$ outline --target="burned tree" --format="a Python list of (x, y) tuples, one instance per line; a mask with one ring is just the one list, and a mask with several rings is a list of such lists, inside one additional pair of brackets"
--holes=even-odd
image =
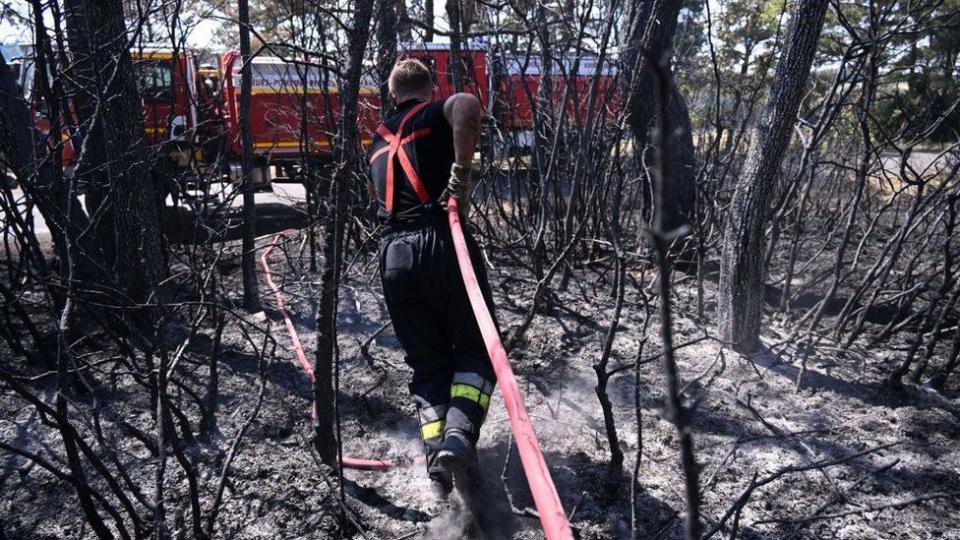
[[(69, 79), (75, 83), (75, 100), (80, 130), (77, 177), (87, 192), (87, 209), (100, 247), (104, 252), (104, 266), (111, 281), (115, 280), (124, 298), (136, 303), (155, 302), (162, 297), (160, 285), (167, 273), (163, 239), (159, 224), (158, 187), (144, 181), (150, 161), (142, 159), (147, 154), (142, 142), (144, 129), (140, 98), (134, 75), (122, 6), (119, 0), (95, 2), (71, 0), (64, 3), (67, 32), (75, 70)], [(100, 285), (110, 288), (109, 282)]]
[(752, 135), (750, 148), (733, 199), (725, 227), (718, 300), (718, 315), (722, 337), (742, 351), (753, 351), (758, 345), (764, 295), (764, 279), (763, 256), (765, 244), (764, 230), (768, 219), (768, 208), (783, 156), (789, 142), (814, 57), (828, 4), (827, 0), (799, 0), (791, 15), (791, 26), (776, 72), (766, 106)]
[[(693, 218), (696, 193), (695, 179), (696, 169), (690, 118), (684, 98), (677, 87), (672, 74), (673, 42), (677, 27), (677, 20), (683, 1), (673, 0), (662, 2), (647, 2), (636, 6), (626, 14), (629, 28), (624, 57), (622, 61), (625, 76), (623, 80), (627, 86), (627, 115), (640, 160), (648, 145), (652, 142), (651, 131), (661, 115), (666, 123), (675, 171), (669, 178), (669, 187), (664, 194), (663, 204), (667, 205), (659, 215), (663, 218), (676, 221), (662, 223), (664, 231), (675, 237), (682, 234)], [(665, 97), (658, 89), (658, 82), (652, 74), (649, 62), (659, 62), (670, 91)]]
[(397, 0), (378, 0), (377, 33), (377, 44), (376, 63), (377, 75), (380, 82), (380, 110), (381, 116), (386, 116), (392, 109), (390, 96), (387, 81), (397, 55), (397, 35), (398, 21), (395, 4)]
[(240, 0), (238, 5), (240, 50), (243, 64), (241, 71), (241, 90), (239, 118), (242, 150), (241, 162), (243, 211), (242, 224), (242, 245), (243, 301), (245, 309), (251, 312), (259, 310), (255, 256), (255, 223), (256, 217), (253, 180), (253, 139), (250, 128), (250, 107), (252, 88), (252, 59), (250, 39), (249, 0)]
[[(686, 510), (685, 533), (688, 540), (699, 540), (702, 531), (699, 468), (695, 458), (692, 425), (694, 408), (685, 404), (674, 350), (673, 337), (670, 244), (689, 231), (689, 211), (693, 200), (685, 191), (693, 177), (692, 165), (692, 144), (683, 143), (691, 137), (689, 126), (684, 134), (683, 124), (689, 125), (689, 119), (670, 72), (670, 49), (680, 7), (680, 1), (652, 4), (630, 11), (625, 66), (629, 75), (626, 79), (629, 121), (639, 148), (647, 141), (651, 120), (656, 118), (656, 128), (652, 139), (654, 152), (651, 166), (647, 172), (653, 188), (653, 211), (650, 226), (659, 276), (660, 332), (663, 348), (663, 363), (666, 416), (676, 429), (680, 442), (680, 463), (683, 471)], [(671, 101), (679, 100), (679, 113), (670, 114)]]
[(338, 162), (333, 181), (332, 208), (328, 210), (323, 231), (323, 263), (321, 269), (321, 288), (317, 314), (317, 354), (314, 372), (314, 397), (316, 405), (314, 443), (324, 463), (339, 470), (337, 429), (335, 424), (336, 406), (335, 368), (337, 344), (337, 314), (343, 243), (349, 191), (355, 182), (357, 162), (359, 157), (359, 137), (356, 119), (359, 108), (358, 104), (364, 54), (368, 40), (374, 0), (361, 0), (355, 5), (354, 24), (349, 36), (348, 51), (341, 95), (341, 129), (337, 157)]

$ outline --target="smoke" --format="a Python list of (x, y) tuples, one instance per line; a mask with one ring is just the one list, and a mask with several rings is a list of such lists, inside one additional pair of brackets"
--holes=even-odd
[(424, 536), (424, 540), (449, 540), (455, 538), (472, 538), (472, 519), (470, 514), (458, 500), (449, 505), (447, 510), (431, 521)]
[(490, 482), (478, 477), (470, 489), (471, 493), (456, 492), (452, 495), (445, 511), (431, 521), (424, 537), (425, 540), (448, 540), (453, 539), (486, 540), (504, 540), (513, 537), (516, 527), (515, 519), (507, 502), (503, 497), (501, 491), (494, 489)]

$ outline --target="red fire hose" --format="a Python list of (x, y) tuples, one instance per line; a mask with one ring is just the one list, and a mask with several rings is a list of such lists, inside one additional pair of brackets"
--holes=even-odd
[[(472, 265), (459, 218), (456, 201), (451, 198), (448, 204), (448, 214), (458, 262), (471, 305), (480, 328), (497, 377), (522, 463), (547, 540), (573, 540), (573, 535), (529, 418), (518, 386), (496, 328), (482, 294)], [(268, 257), (284, 233), (278, 233), (261, 257), (261, 264), (268, 284), (274, 293), (277, 307), (283, 318), (300, 366), (308, 377), (313, 380), (313, 370), (303, 351), (296, 329), (285, 308), (281, 291), (273, 281)], [(343, 467), (361, 470), (386, 471), (405, 464), (423, 462), (423, 456), (400, 463), (385, 460), (372, 460), (344, 457), (341, 463)]]
[(272, 280), (272, 274), (268, 259), (270, 254), (277, 244), (280, 238), (285, 237), (284, 233), (278, 233), (274, 237), (272, 242), (261, 257), (261, 265), (264, 271), (267, 282), (274, 293), (277, 307), (283, 318), (285, 325), (290, 336), (295, 354), (301, 368), (312, 381), (314, 377), (313, 369), (304, 352), (294, 325), (285, 308), (282, 293)]
[[(274, 293), (277, 308), (284, 320), (296, 357), (301, 368), (312, 382), (314, 378), (313, 369), (304, 352), (295, 326), (285, 308), (282, 292), (272, 279), (272, 273), (269, 263), (269, 255), (282, 237), (285, 237), (284, 233), (278, 233), (274, 237), (272, 242), (262, 255), (260, 261), (268, 284)], [(397, 466), (399, 464), (386, 460), (359, 459), (347, 457), (343, 457), (341, 463), (343, 467), (360, 470), (387, 471)], [(315, 407), (311, 405), (311, 414), (315, 415), (316, 411)]]
[(456, 200), (450, 197), (447, 207), (450, 225), (459, 266), (474, 314), (477, 320), (496, 374), (522, 463), (533, 498), (542, 523), (547, 540), (573, 540), (572, 532), (531, 424), (517, 383), (494, 323), (483, 296), (473, 268), (460, 221)]

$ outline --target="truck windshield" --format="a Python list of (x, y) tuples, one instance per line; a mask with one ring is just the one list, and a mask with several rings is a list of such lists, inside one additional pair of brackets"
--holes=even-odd
[(171, 63), (167, 60), (146, 60), (136, 60), (134, 64), (138, 87), (144, 103), (169, 103), (173, 96)]

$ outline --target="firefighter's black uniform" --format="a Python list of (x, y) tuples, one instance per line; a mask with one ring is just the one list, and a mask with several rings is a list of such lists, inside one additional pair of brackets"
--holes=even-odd
[[(443, 102), (423, 103), (416, 100), (409, 100), (399, 104), (395, 113), (384, 120), (373, 140), (369, 155), (370, 177), (376, 189), (379, 217), (384, 226), (380, 250), (380, 271), (386, 302), (395, 332), (406, 354), (406, 360), (414, 372), (409, 388), (416, 405), (427, 458), (427, 468), (432, 477), (440, 472), (435, 456), (444, 437), (455, 433), (475, 444), (494, 388), (495, 376), (461, 277), (446, 215), (438, 201), (446, 186), (454, 156), (452, 129), (443, 113)], [(484, 296), (492, 312), (491, 294), (479, 250), (471, 235), (465, 234), (469, 251)]]

